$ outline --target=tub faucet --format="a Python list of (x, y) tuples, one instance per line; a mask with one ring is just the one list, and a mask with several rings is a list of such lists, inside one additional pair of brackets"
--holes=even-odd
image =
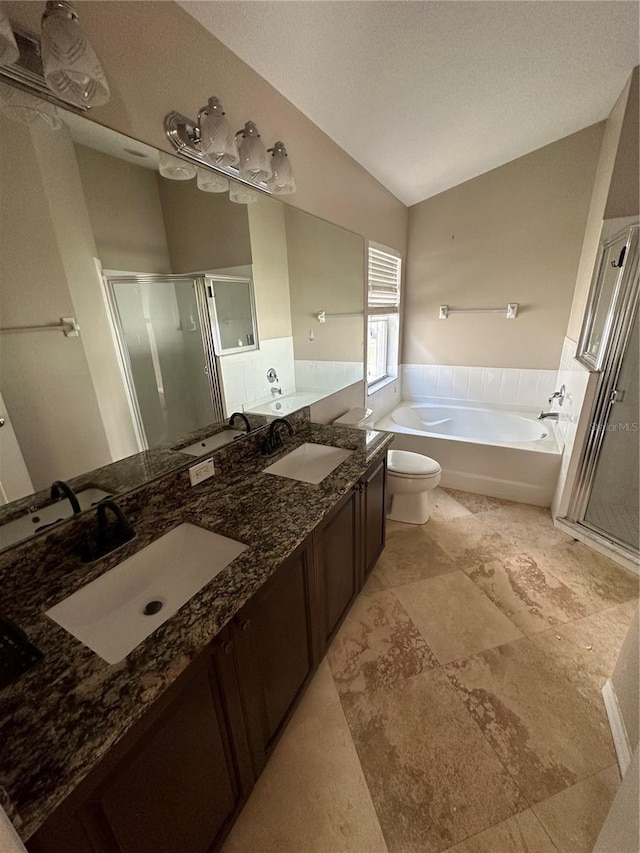
[(282, 389), (279, 387), (272, 387), (270, 390), (272, 395), (282, 395)]
[(538, 414), (538, 419), (544, 420), (549, 419), (555, 421), (559, 420), (559, 412), (547, 412), (541, 411), (539, 415)]

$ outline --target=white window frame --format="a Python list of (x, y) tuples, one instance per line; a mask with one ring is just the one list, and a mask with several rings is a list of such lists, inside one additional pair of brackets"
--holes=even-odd
[(399, 322), (401, 298), (402, 256), (395, 250), (380, 244), (369, 241), (367, 255), (367, 343), (369, 339), (369, 324), (375, 318), (387, 321), (386, 366), (384, 374), (368, 378), (369, 364), (367, 351), (367, 390), (369, 395), (397, 378), (399, 357)]

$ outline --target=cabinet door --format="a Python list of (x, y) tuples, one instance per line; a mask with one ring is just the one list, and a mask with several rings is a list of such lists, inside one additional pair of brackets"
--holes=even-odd
[(357, 592), (359, 583), (358, 557), (359, 547), (358, 537), (359, 523), (359, 491), (355, 488), (335, 507), (314, 533), (314, 547), (319, 585), (320, 613), (319, 625), (321, 636), (322, 651), (326, 648), (346, 613)]
[(38, 833), (30, 850), (48, 853), (68, 853), (65, 837), (87, 838), (76, 849), (108, 853), (175, 853), (181, 851), (208, 853), (221, 842), (246, 796), (251, 783), (234, 748), (233, 709), (223, 703), (223, 686), (229, 667), (234, 671), (233, 656), (229, 645), (226, 656), (223, 648), (216, 649), (215, 656), (193, 665), (179, 692), (145, 731), (115, 762), (113, 756), (107, 756), (108, 769), (97, 785), (83, 795), (83, 800), (71, 810), (61, 809)]
[(260, 773), (288, 717), (314, 669), (314, 660), (311, 615), (314, 594), (311, 567), (312, 555), (309, 546), (302, 546), (289, 558), (242, 609), (233, 622), (233, 633), (238, 663), (238, 672), (256, 777)]
[(367, 473), (363, 479), (362, 502), (362, 540), (363, 562), (363, 582), (365, 581), (375, 565), (384, 548), (385, 542), (386, 516), (385, 497), (386, 475), (386, 457), (380, 463), (373, 466)]

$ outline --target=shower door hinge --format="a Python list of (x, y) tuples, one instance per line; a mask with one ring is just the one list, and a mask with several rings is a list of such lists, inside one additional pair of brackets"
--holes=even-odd
[(614, 389), (611, 394), (609, 399), (610, 403), (623, 402), (625, 395), (625, 390)]

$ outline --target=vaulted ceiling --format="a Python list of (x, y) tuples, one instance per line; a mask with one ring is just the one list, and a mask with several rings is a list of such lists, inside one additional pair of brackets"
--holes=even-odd
[(372, 0), (221, 0), (186, 1), (180, 5), (293, 103), (395, 195), (409, 206), (605, 118), (639, 57), (639, 19), (637, 2), (601, 0), (483, 0)]

